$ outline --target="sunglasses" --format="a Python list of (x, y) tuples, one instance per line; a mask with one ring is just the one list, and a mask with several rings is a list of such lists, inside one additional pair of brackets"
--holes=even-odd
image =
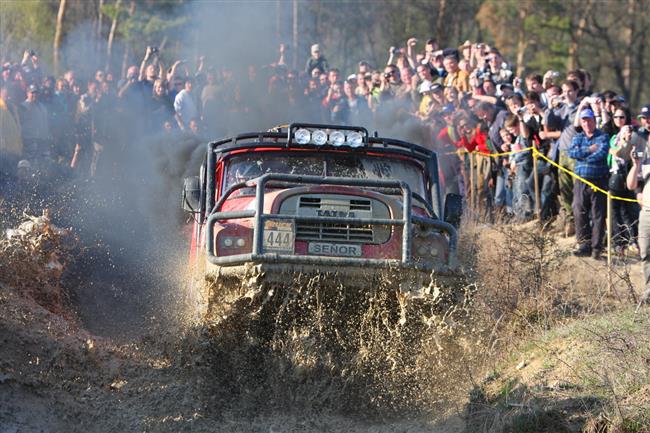
[(625, 119), (625, 116), (613, 116), (614, 119)]

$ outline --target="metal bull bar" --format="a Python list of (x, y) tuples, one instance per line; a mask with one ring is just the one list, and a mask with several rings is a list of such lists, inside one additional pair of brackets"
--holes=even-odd
[[(435, 228), (449, 235), (450, 254), (447, 266), (451, 267), (454, 259), (457, 242), (457, 231), (451, 224), (439, 220), (412, 215), (410, 187), (405, 182), (397, 180), (380, 180), (294, 175), (270, 173), (233, 186), (224, 195), (224, 199), (234, 191), (243, 187), (256, 187), (255, 209), (224, 212), (215, 212), (225, 200), (220, 200), (207, 218), (206, 233), (207, 258), (210, 263), (223, 266), (236, 265), (248, 262), (288, 263), (297, 264), (363, 266), (384, 267), (406, 267), (421, 270), (432, 270), (433, 264), (414, 263), (411, 258), (412, 230), (412, 222)], [(402, 259), (369, 259), (365, 258), (295, 255), (263, 252), (263, 225), (266, 219), (281, 220), (290, 220), (315, 223), (319, 222), (348, 224), (381, 225), (402, 226)], [(390, 188), (396, 188), (402, 190), (402, 219), (368, 218), (338, 218), (319, 216), (305, 216), (278, 214), (264, 214), (265, 186), (271, 181), (275, 181), (306, 184)], [(220, 257), (215, 255), (214, 246), (214, 225), (221, 220), (241, 219), (254, 217), (252, 253)]]

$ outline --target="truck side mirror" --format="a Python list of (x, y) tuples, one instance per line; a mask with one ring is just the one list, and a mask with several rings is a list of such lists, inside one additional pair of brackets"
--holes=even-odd
[(182, 207), (186, 212), (196, 213), (200, 211), (200, 204), (201, 194), (199, 177), (197, 176), (185, 177), (183, 182), (182, 201)]
[(461, 195), (452, 193), (448, 193), (445, 198), (444, 211), (444, 221), (449, 223), (458, 228), (460, 225), (461, 220), (463, 211), (462, 199)]

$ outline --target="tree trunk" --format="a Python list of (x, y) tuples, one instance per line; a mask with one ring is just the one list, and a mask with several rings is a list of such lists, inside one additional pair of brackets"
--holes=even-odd
[[(637, 69), (638, 73), (636, 81), (635, 91), (631, 93), (631, 98), (630, 105), (634, 107), (638, 106), (645, 82), (646, 71), (645, 70), (645, 59), (643, 54), (636, 56), (637, 64)], [(640, 32), (641, 32), (639, 40), (640, 40), (637, 52), (640, 53), (645, 53), (647, 44), (646, 36), (647, 32), (647, 27), (642, 25)]]
[(516, 70), (516, 75), (520, 77), (524, 74), (525, 68), (525, 52), (528, 45), (528, 39), (526, 34), (525, 21), (527, 14), (528, 9), (525, 4), (520, 4), (519, 13), (518, 11), (519, 19), (519, 26), (517, 42), (517, 48), (516, 61), (517, 65)]
[(436, 27), (436, 39), (438, 43), (441, 47), (444, 46), (443, 41), (445, 33), (444, 32), (444, 25), (443, 25), (445, 17), (447, 4), (447, 0), (439, 0), (439, 7), (437, 20)]
[[(128, 67), (128, 63), (130, 54), (130, 45), (126, 42), (123, 54), (121, 72), (121, 77), (124, 78), (126, 77), (126, 72)], [(134, 0), (132, 0), (128, 9), (128, 13), (130, 17), (134, 15), (135, 11), (136, 5)]]
[(631, 90), (631, 78), (632, 54), (632, 48), (634, 40), (635, 30), (635, 13), (637, 0), (628, 0), (627, 5), (627, 14), (626, 25), (623, 32), (624, 41), (625, 45), (623, 63), (623, 70), (622, 72), (623, 76), (624, 88), (622, 89), (626, 99), (629, 99)]
[(66, 0), (60, 0), (59, 4), (59, 8), (57, 18), (55, 32), (53, 44), (53, 63), (55, 74), (59, 76), (60, 70), (60, 49), (62, 36), (63, 24), (65, 14), (66, 6)]
[(298, 0), (293, 0), (292, 7), (292, 14), (293, 18), (292, 27), (292, 34), (293, 38), (292, 38), (294, 50), (293, 48), (294, 55), (293, 58), (292, 66), (294, 70), (297, 69), (297, 57), (299, 40), (298, 39)]
[(583, 9), (583, 12), (578, 21), (575, 31), (573, 31), (574, 27), (572, 22), (570, 31), (571, 41), (569, 46), (567, 62), (567, 70), (573, 70), (578, 66), (578, 62), (577, 53), (578, 55), (579, 42), (585, 30), (588, 20), (587, 22), (593, 4), (593, 0), (587, 0), (586, 4), (582, 5)]
[(104, 0), (98, 0), (97, 17), (96, 30), (95, 54), (99, 56), (101, 51), (101, 41), (103, 40), (102, 36), (103, 30), (103, 15), (102, 9), (104, 4)]
[(108, 38), (107, 45), (107, 51), (106, 64), (105, 69), (109, 69), (109, 64), (110, 66), (111, 60), (112, 49), (115, 33), (117, 28), (120, 11), (121, 1), (123, 0), (117, 0), (115, 4), (115, 14), (112, 20), (111, 26)]

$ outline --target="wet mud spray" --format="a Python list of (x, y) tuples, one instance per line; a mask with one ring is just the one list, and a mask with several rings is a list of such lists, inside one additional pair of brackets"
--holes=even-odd
[(260, 284), (251, 271), (251, 276), (238, 280), (207, 282), (204, 288), (215, 304), (204, 321), (192, 329), (201, 336), (191, 343), (204, 347), (203, 362), (214, 367), (205, 383), (205, 393), (219, 395), (221, 408), (213, 408), (241, 417), (257, 414), (322, 414), (347, 416), (372, 422), (386, 422), (408, 419), (427, 418), (450, 408), (445, 406), (459, 389), (458, 384), (466, 378), (462, 357), (465, 351), (466, 323), (471, 300), (471, 287), (443, 288), (432, 283), (431, 294), (424, 298), (414, 298), (395, 290), (388, 275), (375, 277), (362, 287), (347, 287), (333, 274), (288, 277), (285, 284)]

